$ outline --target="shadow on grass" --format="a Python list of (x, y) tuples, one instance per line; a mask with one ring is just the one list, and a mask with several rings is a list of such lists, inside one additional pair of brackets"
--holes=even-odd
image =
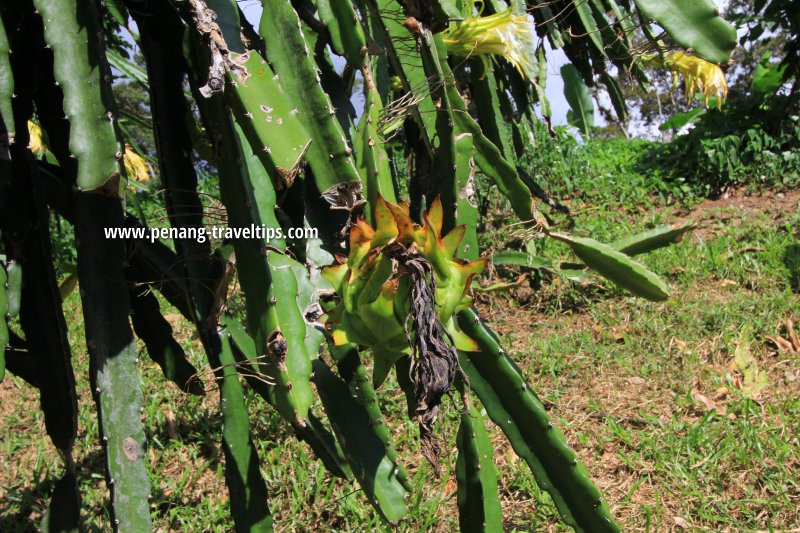
[(789, 272), (789, 282), (793, 291), (800, 293), (800, 244), (794, 244), (788, 246), (784, 252), (783, 259), (784, 264)]

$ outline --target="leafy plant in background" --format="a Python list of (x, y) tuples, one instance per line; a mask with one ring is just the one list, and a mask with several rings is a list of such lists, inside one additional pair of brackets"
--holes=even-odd
[[(268, 0), (257, 31), (230, 0), (107, 0), (20, 0), (0, 7), (0, 95), (3, 273), (0, 375), (6, 368), (39, 389), (47, 432), (64, 458), (65, 473), (55, 486), (42, 528), (55, 532), (79, 529), (80, 504), (72, 446), (77, 434), (75, 382), (53, 251), (51, 213), (73, 226), (92, 392), (98, 411), (114, 529), (145, 532), (151, 527), (150, 495), (134, 333), (169, 381), (191, 395), (205, 392), (197, 371), (173, 337), (154, 290), (193, 323), (219, 391), (225, 471), (232, 517), (237, 531), (270, 531), (272, 521), (240, 378), (269, 403), (336, 477), (355, 479), (374, 508), (390, 524), (403, 519), (412, 486), (384, 422), (376, 390), (393, 366), (421, 433), (423, 451), (435, 468), (440, 458), (436, 419), (443, 395), (455, 389), (463, 401), (456, 468), (460, 522), (463, 531), (502, 530), (497, 484), (483, 412), (499, 426), (569, 525), (580, 531), (618, 531), (608, 506), (500, 342), (471, 306), (468, 287), (483, 265), (477, 240), (476, 180), (504, 195), (526, 230), (566, 243), (586, 265), (636, 294), (658, 301), (667, 297), (665, 283), (621, 251), (586, 238), (550, 230), (532, 200), (541, 188), (514, 164), (535, 150), (533, 103), (542, 97), (546, 70), (544, 47), (526, 39), (526, 77), (500, 56), (494, 64), (461, 53), (450, 63), (444, 32), (474, 40), (482, 55), (481, 43), (519, 38), (476, 23), (472, 3), (377, 0), (296, 2)], [(606, 58), (645, 81), (624, 38), (637, 11), (610, 1), (506, 4), (497, 0), (483, 2), (483, 17), (532, 14), (539, 37), (564, 49), (584, 83), (617, 84), (606, 70)], [(185, 233), (219, 221), (219, 210), (206, 199), (218, 194), (229, 228), (310, 226), (319, 230), (319, 239), (235, 238), (220, 243), (178, 236), (169, 243), (146, 238), (107, 239), (105, 230), (165, 223)], [(692, 10), (648, 14), (682, 45), (719, 62), (735, 45), (718, 16), (707, 26), (711, 2), (702, 1)], [(130, 185), (150, 157), (162, 186), (166, 220), (141, 206)], [(115, 102), (110, 66), (148, 91), (152, 122)], [(117, 32), (132, 16), (146, 67), (130, 62)], [(37, 160), (29, 149), (28, 122), (35, 117), (46, 135), (49, 158)], [(244, 317), (225, 309), (234, 277), (244, 297)], [(357, 122), (351, 109), (355, 72), (361, 72), (364, 108)], [(156, 152), (136, 148), (151, 129)], [(347, 62), (341, 75), (333, 66), (331, 53)], [(403, 95), (389, 90), (391, 78), (398, 77)], [(408, 175), (398, 173), (400, 158), (408, 158)], [(408, 190), (409, 203), (398, 203), (399, 190)]]
[(748, 95), (728, 101), (723, 107), (718, 99), (716, 109), (695, 109), (689, 112), (674, 115), (662, 125), (662, 129), (678, 130), (691, 123), (691, 129), (686, 133), (678, 136), (669, 144), (651, 145), (651, 149), (644, 152), (642, 160), (645, 167), (662, 169), (668, 180), (684, 182), (693, 189), (703, 194), (715, 194), (730, 186), (758, 182), (789, 186), (796, 184), (800, 161), (797, 150), (800, 145), (800, 117), (792, 93), (785, 94), (782, 89), (785, 82), (786, 66), (782, 63), (771, 63), (769, 55), (765, 55), (755, 70)]

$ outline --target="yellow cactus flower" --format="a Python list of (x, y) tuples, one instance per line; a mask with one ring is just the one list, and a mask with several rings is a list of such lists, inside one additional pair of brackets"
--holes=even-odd
[(47, 153), (47, 149), (44, 143), (42, 129), (38, 124), (30, 120), (28, 121), (29, 141), (28, 147), (37, 158), (41, 158)]
[(441, 34), (448, 54), (462, 57), (479, 56), (483, 59), (490, 55), (501, 56), (508, 60), (524, 77), (533, 78), (533, 67), (530, 61), (529, 47), (533, 42), (532, 26), (526, 15), (515, 15), (513, 6), (490, 16), (469, 16), (462, 21), (455, 21)]
[(151, 180), (151, 176), (148, 165), (144, 159), (138, 154), (130, 144), (126, 144), (123, 158), (128, 179), (140, 183), (147, 183)]
[(720, 108), (728, 93), (728, 89), (725, 75), (719, 65), (707, 61), (697, 56), (680, 52), (666, 53), (663, 58), (656, 54), (644, 56), (641, 61), (647, 66), (665, 68), (673, 72), (674, 86), (677, 86), (678, 75), (683, 74), (686, 98), (691, 98), (697, 89), (704, 94), (706, 106), (708, 107), (710, 96), (716, 97), (716, 108)]

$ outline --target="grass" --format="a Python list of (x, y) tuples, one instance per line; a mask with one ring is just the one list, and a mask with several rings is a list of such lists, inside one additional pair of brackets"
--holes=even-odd
[[(672, 284), (672, 298), (658, 304), (631, 298), (600, 280), (578, 286), (560, 278), (546, 279), (540, 291), (522, 287), (506, 293), (481, 296), (479, 305), (587, 467), (625, 530), (759, 531), (796, 529), (800, 524), (800, 445), (797, 426), (800, 419), (800, 354), (777, 349), (768, 339), (782, 334), (787, 317), (800, 321), (800, 212), (797, 192), (694, 203), (691, 209), (641, 197), (635, 190), (625, 197), (634, 199), (615, 206), (609, 190), (589, 190), (571, 197), (577, 231), (607, 241), (658, 223), (677, 219), (698, 221), (700, 227), (681, 244), (643, 256), (642, 261)], [(185, 396), (165, 380), (143, 351), (140, 360), (153, 494), (151, 511), (155, 527), (163, 531), (230, 531), (219, 437), (218, 394), (208, 379), (205, 397)], [(376, 530), (384, 528), (356, 486), (331, 477), (260, 398), (248, 391), (248, 407), (275, 518), (281, 530)], [(0, 523), (3, 531), (35, 530), (47, 505), (50, 492), (63, 467), (46, 435), (35, 389), (10, 376), (0, 386), (3, 435), (0, 447)], [(457, 529), (456, 486), (449, 474), (455, 463), (456, 408), (445, 406), (440, 426), (444, 475), (437, 480), (419, 453), (416, 426), (406, 418), (404, 398), (391, 378), (381, 391), (382, 405), (397, 447), (417, 489), (409, 498), (410, 519), (397, 528), (402, 531), (451, 531)], [(79, 319), (70, 325), (80, 403), (79, 432), (75, 453), (81, 482), (84, 528), (92, 532), (109, 529), (108, 499), (92, 401), (88, 389), (88, 362)], [(498, 469), (507, 531), (564, 531), (549, 497), (538, 489), (524, 461), (520, 460), (494, 425), (490, 428)], [(767, 386), (758, 394), (749, 394), (732, 362), (737, 347), (746, 344), (757, 367), (767, 376)], [(168, 317), (195, 366), (205, 368), (204, 354), (188, 323), (173, 310)], [(515, 241), (503, 224), (483, 234), (486, 243), (501, 250)], [(550, 258), (569, 258), (565, 246), (548, 242), (537, 249)], [(81, 316), (77, 292), (66, 300), (67, 316)], [(604, 198), (599, 208), (589, 208), (593, 199)], [(512, 280), (517, 272), (502, 272), (504, 277)]]

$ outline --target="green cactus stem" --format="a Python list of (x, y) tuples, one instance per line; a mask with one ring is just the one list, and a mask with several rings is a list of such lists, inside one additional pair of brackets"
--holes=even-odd
[(100, 424), (107, 457), (108, 483), (111, 490), (115, 530), (146, 531), (150, 528), (149, 502), (149, 484), (144, 464), (145, 438), (140, 416), (142, 398), (137, 371), (135, 347), (128, 319), (130, 304), (123, 271), (125, 257), (124, 242), (105, 240), (103, 228), (123, 226), (123, 211), (119, 197), (125, 186), (120, 162), (123, 148), (116, 135), (110, 73), (100, 38), (99, 16), (93, 3), (75, 0), (36, 0), (34, 4), (43, 18), (46, 41), (53, 50), (55, 78), (64, 90), (64, 108), (70, 123), (70, 149), (77, 160), (76, 184), (81, 191), (76, 198), (76, 233), (78, 237), (78, 270), (91, 372), (93, 393), (100, 413)]
[(350, 210), (362, 205), (360, 180), (352, 156), (352, 150), (342, 129), (335, 117), (335, 112), (329, 98), (320, 85), (317, 69), (302, 33), (299, 18), (289, 0), (262, 0), (263, 13), (258, 31), (265, 42), (268, 59), (279, 78), (281, 84), (297, 110), (298, 117), (304, 124), (313, 141), (306, 156), (313, 172), (316, 188), (332, 208)]
[(456, 465), (456, 477), (458, 485), (457, 501), (459, 510), (459, 519), (460, 531), (464, 533), (479, 532), (503, 532), (502, 509), (498, 495), (497, 470), (493, 461), (494, 448), (486, 431), (483, 416), (472, 404), (468, 396), (463, 396), (465, 405), (460, 417), (460, 423), (456, 439), (458, 450)]
[(0, 352), (0, 381), (4, 380), (6, 367), (6, 359), (5, 354), (9, 341), (9, 331), (6, 318), (8, 307), (7, 275), (5, 267), (0, 266)]
[(340, 347), (331, 346), (330, 351), (336, 363), (340, 376), (347, 384), (353, 396), (368, 414), (370, 421), (370, 425), (374, 432), (383, 443), (387, 458), (396, 465), (396, 477), (403, 486), (405, 490), (411, 493), (413, 489), (404, 466), (400, 463), (389, 432), (381, 412), (377, 394), (362, 362), (359, 352), (354, 345)]
[(196, 395), (204, 395), (204, 390), (202, 382), (198, 377), (196, 368), (187, 360), (186, 355), (178, 342), (174, 339), (170, 323), (163, 317), (157, 297), (153, 294), (148, 286), (132, 287), (130, 291), (131, 305), (131, 320), (135, 334), (144, 342), (149, 356), (159, 365), (165, 377), (176, 384), (182, 391)]
[[(15, 128), (12, 104), (12, 100), (14, 93), (14, 82), (9, 55), (11, 51), (8, 37), (3, 23), (0, 21), (0, 173), (5, 172), (1, 169), (6, 168), (11, 155), (9, 149), (15, 138)], [(0, 199), (0, 207), (2, 207), (2, 199)]]
[[(385, 147), (385, 140), (378, 131), (382, 113), (384, 109), (381, 98), (373, 78), (373, 72), (367, 55), (367, 62), (362, 70), (364, 81), (364, 93), (365, 99), (364, 110), (356, 130), (356, 162), (361, 175), (365, 198), (369, 206), (375, 206), (379, 195), (392, 202), (396, 202), (395, 189), (392, 178), (389, 156)], [(368, 222), (373, 223), (372, 210), (367, 209), (365, 214)]]
[(219, 351), (219, 367), (214, 371), (220, 381), (220, 407), (223, 417), (223, 446), (226, 459), (225, 475), (230, 497), (236, 532), (261, 532), (272, 531), (273, 521), (267, 502), (268, 495), (265, 483), (261, 475), (258, 456), (250, 432), (250, 419), (244, 399), (243, 391), (236, 368), (236, 362), (231, 347), (230, 335), (223, 328), (218, 335), (222, 345)]
[[(42, 16), (46, 41), (53, 50), (55, 57), (54, 67), (55, 77), (62, 88), (64, 96), (64, 110), (70, 124), (69, 152), (79, 161), (76, 178), (77, 188), (86, 191), (96, 191), (119, 198), (125, 187), (125, 181), (119, 165), (124, 149), (116, 134), (116, 110), (110, 103), (110, 70), (99, 35), (101, 31), (98, 14), (93, 3), (83, 0), (56, 1), (50, 0), (35, 0), (34, 4)], [(110, 151), (113, 157), (108, 157)]]
[(459, 314), (458, 321), (463, 331), (478, 343), (480, 352), (459, 352), (461, 367), (469, 381), (470, 389), (477, 394), (489, 416), (503, 431), (517, 454), (527, 462), (539, 486), (550, 494), (563, 520), (578, 531), (595, 532), (617, 532), (619, 529), (599, 491), (590, 480), (587, 471), (567, 444), (563, 434), (553, 424), (547, 415), (541, 402), (525, 381), (518, 368), (501, 347), (496, 336), (480, 319), (473, 309), (468, 309)]

